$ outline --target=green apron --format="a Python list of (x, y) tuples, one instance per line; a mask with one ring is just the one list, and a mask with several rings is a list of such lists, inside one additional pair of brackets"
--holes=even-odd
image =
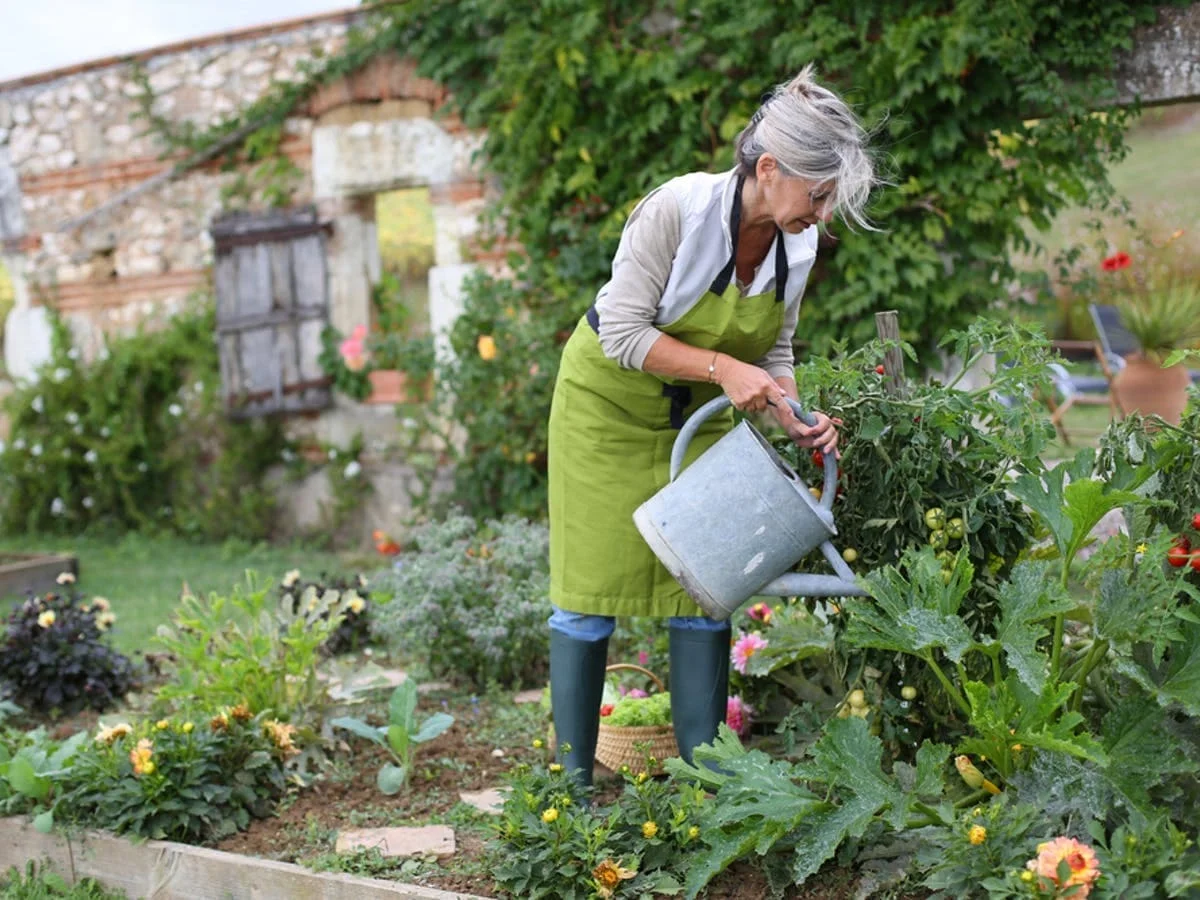
[[(598, 318), (594, 306), (580, 321), (566, 345), (556, 383), (549, 422), (550, 600), (561, 609), (580, 613), (614, 616), (699, 616), (704, 614), (648, 548), (631, 519), (636, 508), (668, 482), (670, 454), (679, 429), (696, 408), (722, 393), (719, 384), (670, 380), (645, 372), (623, 368), (603, 353), (598, 336)], [(741, 202), (741, 184), (739, 180), (731, 214), (732, 251), (729, 261), (708, 291), (681, 318), (659, 330), (691, 346), (723, 353), (748, 363), (763, 357), (778, 340), (784, 317), (784, 292), (788, 271), (782, 232), (777, 235), (775, 291), (743, 298), (733, 279)], [(733, 427), (732, 410), (710, 418), (689, 443), (686, 465)]]

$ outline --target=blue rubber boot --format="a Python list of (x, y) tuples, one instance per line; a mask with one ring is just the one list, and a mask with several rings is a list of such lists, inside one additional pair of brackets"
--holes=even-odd
[(720, 725), (726, 717), (731, 630), (713, 631), (669, 628), (670, 685), (672, 722), (682, 760), (692, 764), (694, 747), (714, 741)]
[[(599, 726), (599, 711), (605, 679), (608, 640), (585, 641), (572, 638), (552, 629), (550, 633), (550, 681), (552, 714), (558, 751), (558, 760), (573, 774), (580, 785), (588, 788), (592, 786), (594, 758)], [(570, 751), (563, 752), (563, 745), (569, 745)]]

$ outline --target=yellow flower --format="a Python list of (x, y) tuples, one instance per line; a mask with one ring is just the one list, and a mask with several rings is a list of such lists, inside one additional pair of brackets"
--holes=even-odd
[(658, 825), (653, 821), (646, 821), (642, 827), (642, 834), (647, 839), (652, 839), (658, 834)]
[(537, 457), (536, 452), (532, 451), (528, 451), (525, 455), (524, 460), (527, 465), (532, 464), (536, 461)]
[(56, 613), (52, 610), (46, 610), (39, 615), (37, 621), (39, 626), (46, 630), (56, 622)]
[(987, 837), (987, 829), (980, 825), (973, 825), (969, 830), (968, 835), (968, 839), (971, 844), (976, 846), (984, 843)]
[(91, 603), (92, 607), (101, 611), (106, 612), (110, 610), (111, 606), (108, 600), (103, 597), (98, 596), (92, 598)]
[(158, 730), (166, 730), (169, 726), (170, 722), (166, 719), (162, 719), (156, 722), (155, 727)]
[(700, 830), (699, 826), (693, 825), (688, 829), (687, 835), (689, 840), (693, 840), (699, 837), (700, 833)]
[(497, 348), (494, 338), (490, 335), (480, 335), (477, 340), (477, 350), (479, 357), (485, 361), (491, 361), (497, 356)]
[(116, 620), (116, 616), (111, 612), (103, 612), (96, 617), (96, 625), (100, 631), (106, 631)]
[(1021, 872), (1020, 879), (1022, 882), (1029, 883), (1033, 881), (1035, 877), (1031, 871), (1026, 870)]
[(636, 870), (621, 867), (617, 862), (610, 858), (604, 860), (594, 868), (592, 874), (595, 881), (598, 895), (606, 900), (612, 896), (614, 889), (618, 887), (621, 881), (635, 877)]
[[(981, 771), (974, 765), (968, 756), (960, 755), (955, 758), (955, 765), (963, 781), (970, 787), (974, 789), (982, 788), (992, 794), (999, 794), (1001, 789), (985, 778)], [(983, 755), (979, 759), (984, 760)]]
[(564, 768), (562, 764), (556, 763), (551, 763), (549, 766), (549, 771), (556, 774), (562, 772)]
[(57, 576), (56, 581), (59, 585), (66, 585), (75, 583), (76, 579), (75, 575), (70, 572), (62, 572)]
[(111, 744), (119, 738), (130, 734), (132, 730), (131, 726), (127, 723), (122, 722), (111, 726), (101, 728), (97, 734), (95, 740), (98, 743)]
[(135, 748), (130, 751), (129, 756), (135, 774), (152, 774), (154, 770), (154, 765), (151, 761), (153, 750), (153, 743), (147, 738), (140, 739)]
[(559, 816), (559, 810), (555, 807), (550, 807), (543, 812), (541, 817), (543, 822), (549, 824), (555, 822)]
[(1135, 553), (1146, 553), (1149, 549), (1146, 543), (1142, 542), (1137, 545), (1135, 549)]
[(181, 727), (181, 731), (186, 734), (188, 734), (192, 732), (194, 728), (194, 723), (190, 721), (186, 721)]
[(533, 749), (542, 749), (544, 746), (544, 741), (539, 738), (533, 740), (532, 745)]
[(639, 772), (635, 779), (637, 784), (641, 784), (645, 783), (648, 779), (648, 773), (644, 771)]
[(364, 600), (356, 594), (352, 594), (348, 602), (347, 606), (350, 611), (356, 615), (362, 612), (366, 605)]
[(262, 727), (285, 757), (295, 755), (301, 751), (293, 744), (292, 737), (296, 731), (296, 726), (287, 724), (272, 719), (264, 722)]

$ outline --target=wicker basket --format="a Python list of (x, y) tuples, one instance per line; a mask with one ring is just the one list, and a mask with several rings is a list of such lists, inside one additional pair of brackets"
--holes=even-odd
[[(664, 760), (678, 755), (678, 749), (673, 728), (670, 724), (658, 726), (607, 726), (601, 721), (598, 732), (595, 760), (615, 772), (626, 765), (635, 771), (646, 770), (646, 755), (655, 758), (656, 765), (650, 768), (650, 774), (661, 774), (664, 770), (662, 764)], [(626, 663), (609, 665), (605, 671), (632, 670), (644, 674), (652, 681), (661, 693), (666, 688), (658, 677), (643, 667)]]

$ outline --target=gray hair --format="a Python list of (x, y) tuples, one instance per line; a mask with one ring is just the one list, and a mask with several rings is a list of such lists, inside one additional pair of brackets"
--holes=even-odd
[(864, 212), (872, 187), (879, 182), (873, 160), (867, 148), (869, 135), (844, 100), (832, 91), (816, 82), (814, 65), (808, 64), (789, 82), (775, 88), (737, 138), (735, 156), (739, 172), (753, 178), (758, 161), (764, 153), (769, 153), (776, 159), (784, 174), (804, 178), (817, 186), (832, 184), (831, 209), (849, 225), (874, 230)]

